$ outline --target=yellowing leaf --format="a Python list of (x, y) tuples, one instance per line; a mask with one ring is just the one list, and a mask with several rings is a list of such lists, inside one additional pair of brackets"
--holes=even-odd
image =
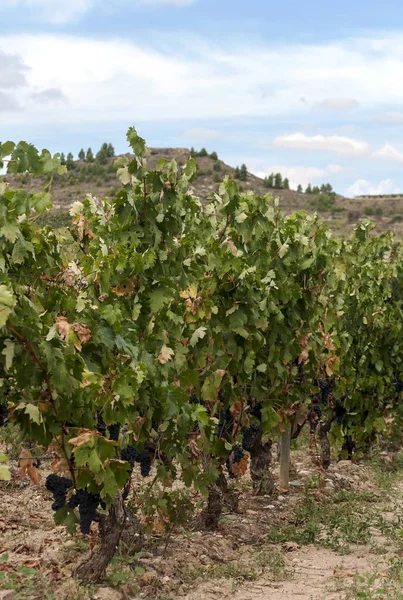
[(175, 354), (173, 349), (165, 345), (163, 345), (161, 349), (160, 353), (158, 357), (158, 361), (162, 364), (166, 364), (169, 360), (171, 360), (174, 355)]
[(202, 339), (205, 337), (207, 329), (205, 327), (201, 327), (196, 330), (195, 331), (191, 337), (189, 342), (190, 346), (194, 347), (197, 344), (198, 340)]
[(11, 479), (11, 474), (9, 470), (9, 467), (5, 465), (0, 465), (0, 481), (10, 481)]

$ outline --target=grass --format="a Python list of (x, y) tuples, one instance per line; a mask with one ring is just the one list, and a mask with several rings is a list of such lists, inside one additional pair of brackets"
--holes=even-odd
[(390, 563), (389, 570), (385, 573), (368, 573), (363, 576), (356, 576), (353, 584), (343, 600), (403, 600), (403, 559), (393, 559)]
[[(290, 542), (295, 542), (301, 545), (313, 544), (330, 549), (343, 554), (350, 553), (350, 545), (365, 545), (371, 542), (373, 528), (379, 529), (380, 533), (396, 541), (400, 536), (399, 521), (389, 522), (376, 510), (376, 504), (383, 498), (367, 492), (359, 493), (343, 491), (336, 493), (331, 500), (329, 498), (322, 500), (315, 497), (307, 488), (304, 495), (298, 503), (294, 513), (285, 527), (279, 530), (273, 529), (269, 531), (268, 539), (269, 543)], [(374, 546), (374, 552), (378, 552), (378, 547)]]

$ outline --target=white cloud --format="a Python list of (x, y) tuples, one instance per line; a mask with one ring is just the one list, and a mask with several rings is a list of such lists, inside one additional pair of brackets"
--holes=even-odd
[(358, 108), (360, 105), (358, 101), (353, 98), (327, 98), (322, 101), (316, 105), (316, 108), (328, 110), (341, 111), (339, 112), (348, 111)]
[[(51, 124), (122, 121), (139, 123), (144, 120), (183, 119), (215, 119), (245, 117), (280, 118), (286, 116), (301, 120), (311, 114), (312, 107), (328, 99), (343, 98), (340, 90), (345, 90), (367, 110), (381, 105), (398, 106), (403, 96), (403, 78), (397, 78), (395, 73), (403, 71), (403, 36), (393, 35), (382, 38), (366, 38), (319, 44), (289, 43), (285, 45), (270, 41), (248, 45), (227, 38), (220, 44), (198, 38), (181, 36), (179, 48), (175, 35), (159, 38), (154, 49), (151, 41), (141, 42), (131, 39), (92, 39), (88, 37), (20, 34), (0, 37), (0, 46), (17, 53), (30, 70), (23, 74), (30, 86), (18, 100), (25, 111), (19, 115), (18, 125), (47, 123)], [(60, 21), (77, 17), (92, 6), (99, 5), (100, 0), (73, 0), (69, 3), (58, 3), (53, 0), (0, 0), (0, 14), (5, 2), (23, 8), (36, 2), (38, 19), (46, 17)], [(69, 102), (63, 111), (52, 110), (42, 111), (38, 105), (30, 106), (30, 94), (49, 88), (61, 89)], [(330, 136), (316, 142), (322, 151), (328, 142), (335, 155), (352, 156), (363, 155), (366, 146), (363, 142)]]
[(190, 140), (199, 141), (206, 141), (213, 140), (217, 139), (221, 137), (221, 133), (216, 130), (197, 128), (193, 128), (184, 132), (183, 137)]
[(280, 173), (289, 179), (291, 188), (296, 190), (300, 183), (304, 189), (309, 183), (327, 183), (329, 179), (329, 175), (333, 175), (344, 170), (344, 166), (332, 164), (322, 168), (311, 166), (295, 166), (275, 165), (268, 166), (261, 170), (255, 172), (256, 176), (263, 178), (272, 173)]
[(313, 151), (330, 152), (340, 156), (350, 157), (355, 156), (363, 156), (369, 154), (369, 147), (367, 143), (356, 139), (336, 135), (326, 136), (320, 135), (308, 136), (298, 131), (297, 133), (275, 137), (273, 145), (277, 147), (309, 151)]
[(25, 10), (32, 9), (32, 19), (39, 21), (45, 21), (56, 24), (61, 24), (69, 22), (80, 17), (90, 10), (100, 0), (70, 0), (66, 1), (48, 0), (1, 0), (0, 12), (3, 9), (15, 8)]
[(385, 179), (376, 184), (364, 179), (359, 179), (352, 184), (348, 189), (347, 194), (351, 196), (374, 195), (378, 195), (398, 193), (399, 190), (391, 179)]
[(380, 112), (380, 113), (375, 114), (374, 119), (381, 122), (390, 123), (403, 123), (403, 112)]
[(393, 163), (403, 164), (403, 154), (397, 148), (390, 144), (385, 144), (382, 148), (372, 153), (371, 157), (375, 159), (379, 159), (387, 161)]

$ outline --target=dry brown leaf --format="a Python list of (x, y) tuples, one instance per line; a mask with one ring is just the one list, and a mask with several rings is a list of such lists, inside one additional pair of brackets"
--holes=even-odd
[(34, 460), (29, 450), (22, 448), (19, 459), (19, 472), (21, 480), (24, 480), (27, 474), (31, 480), (34, 485), (39, 485), (41, 478), (39, 470), (34, 467)]
[(249, 460), (247, 455), (244, 455), (242, 459), (237, 463), (232, 463), (231, 466), (231, 470), (234, 475), (237, 479), (241, 477), (246, 474), (248, 468), (248, 464)]
[(80, 342), (84, 344), (88, 342), (90, 340), (91, 336), (91, 332), (89, 328), (85, 325), (81, 323), (75, 322), (77, 323), (73, 323), (71, 327), (73, 331), (76, 335), (80, 341)]
[(60, 316), (56, 318), (55, 324), (58, 332), (62, 339), (66, 339), (67, 336), (71, 330), (71, 326), (66, 317)]
[(119, 285), (113, 288), (113, 292), (118, 296), (123, 296), (132, 294), (134, 290), (135, 286), (135, 280), (131, 279), (123, 279), (125, 280), (121, 281)]
[(90, 430), (84, 429), (80, 429), (77, 436), (68, 440), (70, 444), (71, 444), (75, 447), (79, 447), (86, 444), (94, 437), (101, 437), (99, 433)]

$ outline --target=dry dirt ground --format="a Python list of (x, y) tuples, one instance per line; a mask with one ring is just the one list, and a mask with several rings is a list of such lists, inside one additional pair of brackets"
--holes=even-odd
[[(236, 485), (241, 493), (240, 512), (235, 514), (224, 512), (217, 532), (204, 532), (192, 527), (176, 530), (168, 540), (161, 534), (150, 535), (141, 554), (131, 554), (126, 546), (120, 548), (101, 586), (79, 586), (70, 576), (73, 569), (97, 543), (96, 531), (90, 536), (70, 536), (62, 526), (55, 526), (48, 495), (44, 487), (35, 488), (30, 483), (18, 481), (16, 463), (13, 468), (16, 477), (11, 483), (0, 483), (0, 600), (55, 600), (126, 600), (140, 598), (151, 600), (214, 600), (218, 599), (249, 600), (335, 600), (374, 599), (403, 600), (403, 471), (391, 467), (390, 456), (383, 457), (385, 464), (376, 468), (344, 461), (334, 464), (323, 474), (305, 450), (292, 453), (296, 470), (289, 493), (257, 498), (251, 495), (247, 476)], [(48, 471), (42, 466), (43, 479)], [(398, 465), (402, 467), (403, 461), (399, 456)]]

